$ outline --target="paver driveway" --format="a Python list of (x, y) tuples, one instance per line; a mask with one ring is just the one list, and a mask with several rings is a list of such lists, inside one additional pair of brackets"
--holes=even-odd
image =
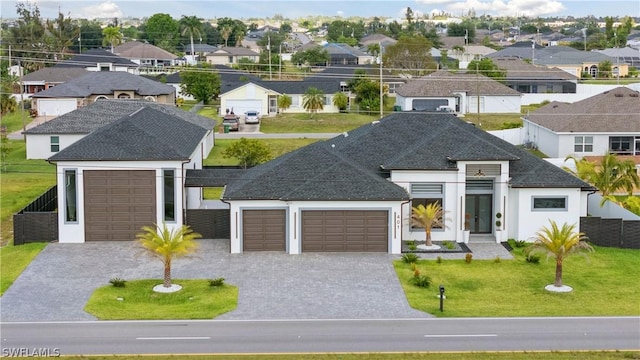
[[(282, 253), (259, 253), (229, 254), (228, 240), (201, 240), (201, 250), (196, 259), (179, 259), (173, 263), (173, 278), (211, 278), (224, 277), (226, 282), (239, 286), (239, 304), (235, 311), (222, 315), (217, 319), (308, 319), (417, 318), (431, 316), (410, 308), (392, 266), (392, 260), (399, 256), (384, 254), (347, 253), (287, 255)], [(140, 255), (134, 243), (113, 242), (81, 244), (50, 244), (45, 248), (1, 298), (0, 317), (1, 321), (94, 320), (93, 316), (83, 311), (84, 306), (95, 288), (108, 284), (109, 278), (118, 277), (126, 279), (161, 278), (162, 263)]]

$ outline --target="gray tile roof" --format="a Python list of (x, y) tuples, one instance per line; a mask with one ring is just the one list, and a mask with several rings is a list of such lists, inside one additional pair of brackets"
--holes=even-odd
[(222, 187), (242, 177), (247, 170), (240, 168), (233, 168), (223, 167), (221, 168), (191, 169), (188, 169), (186, 173), (185, 183), (185, 187)]
[(87, 97), (93, 95), (113, 95), (115, 91), (135, 91), (139, 96), (172, 94), (176, 89), (169, 85), (164, 84), (136, 75), (121, 71), (101, 71), (99, 72), (89, 72), (65, 83), (34, 94), (33, 97), (38, 98), (58, 98), (62, 97), (81, 98)]
[(526, 118), (530, 121), (555, 132), (568, 132), (591, 133), (607, 132), (624, 133), (631, 132), (640, 133), (640, 93), (625, 87), (619, 87), (574, 103), (568, 103), (552, 102), (530, 113)]
[(89, 105), (64, 114), (30, 129), (25, 132), (27, 134), (88, 134), (125, 116), (131, 114), (144, 107), (149, 107), (165, 113), (170, 116), (177, 117), (185, 121), (199, 126), (210, 131), (216, 124), (214, 120), (189, 112), (184, 111), (172, 105), (162, 104), (140, 100), (125, 100), (107, 99), (94, 102)]
[(124, 58), (131, 59), (146, 59), (169, 60), (173, 60), (179, 57), (161, 48), (150, 44), (134, 41), (125, 43), (114, 48), (114, 53)]
[(135, 68), (141, 66), (125, 58), (116, 55), (106, 50), (95, 48), (97, 49), (90, 49), (81, 54), (74, 55), (71, 59), (65, 60), (55, 65), (54, 68), (75, 67), (79, 67), (83, 68), (90, 67), (95, 67), (99, 63), (111, 63), (120, 66)]
[(118, 120), (95, 131), (49, 158), (50, 161), (152, 161), (169, 160), (186, 161), (198, 147), (207, 130), (199, 126), (186, 122), (182, 119), (151, 107), (143, 107), (132, 114), (124, 116)]
[(370, 55), (358, 49), (353, 47), (346, 44), (338, 43), (328, 43), (324, 45), (324, 47), (330, 55), (349, 55), (358, 57), (359, 56), (367, 56)]
[(410, 81), (396, 90), (396, 94), (406, 97), (416, 97), (451, 96), (455, 92), (465, 92), (470, 96), (481, 95), (521, 95), (520, 93), (497, 81), (483, 75), (479, 75), (460, 72), (456, 73), (440, 70), (421, 78)]
[(511, 57), (513, 58), (502, 58), (494, 59), (493, 62), (500, 68), (507, 70), (507, 80), (568, 80), (577, 81), (577, 77), (567, 72), (557, 68), (552, 68), (530, 64), (520, 59)]
[(31, 73), (27, 74), (22, 77), (22, 81), (43, 81), (49, 83), (64, 83), (88, 73), (88, 71), (83, 68), (66, 68), (46, 67), (48, 68), (43, 68)]
[(391, 170), (453, 171), (457, 169), (456, 161), (465, 160), (489, 161), (500, 160), (510, 162), (511, 187), (559, 187), (591, 189), (591, 186), (561, 169), (449, 114), (430, 114), (398, 112), (370, 124), (365, 125), (350, 132), (322, 142), (315, 143), (248, 170), (241, 179), (229, 183), (223, 195), (226, 200), (255, 199), (301, 200), (405, 200), (410, 197), (403, 188), (387, 180)]

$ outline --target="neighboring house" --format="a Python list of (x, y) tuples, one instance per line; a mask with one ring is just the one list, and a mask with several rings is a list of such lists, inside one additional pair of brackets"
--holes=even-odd
[(198, 61), (205, 61), (205, 54), (216, 51), (217, 47), (208, 44), (194, 43), (193, 48), (194, 54), (191, 53), (191, 44), (189, 43), (183, 46), (183, 51), (185, 54), (185, 58), (189, 65), (196, 65)]
[[(465, 218), (470, 218), (471, 242), (488, 240), (500, 242), (510, 238), (526, 241), (551, 219), (561, 223), (579, 223), (580, 216), (586, 216), (588, 194), (593, 188), (573, 175), (450, 114), (429, 114), (398, 112), (334, 138), (309, 145), (229, 178), (221, 199), (230, 204), (231, 253), (266, 250), (290, 253), (364, 251), (400, 254), (402, 240), (422, 240), (425, 236), (424, 230), (410, 224), (411, 206), (436, 202), (443, 206), (447, 220), (444, 228), (433, 230), (432, 239), (462, 242)], [(205, 172), (192, 171), (188, 176), (196, 177), (193, 182), (207, 183), (201, 177)], [(502, 223), (496, 225), (498, 212)]]
[(239, 63), (241, 59), (248, 60), (257, 63), (259, 60), (259, 53), (247, 48), (241, 47), (221, 47), (215, 51), (206, 54), (206, 62), (210, 64), (219, 65), (230, 65)]
[(540, 151), (553, 158), (563, 158), (570, 155), (578, 157), (603, 155), (608, 152), (620, 155), (640, 155), (640, 101), (639, 92), (624, 87), (620, 87), (574, 103), (566, 103), (552, 102), (534, 111), (527, 116), (523, 117), (523, 131), (525, 142), (536, 146)]
[(99, 99), (143, 99), (165, 104), (175, 104), (175, 91), (172, 86), (160, 83), (140, 76), (118, 71), (104, 72), (89, 72), (65, 83), (39, 92), (32, 96), (32, 108), (37, 110), (37, 115), (58, 116), (87, 105)]
[(505, 85), (521, 93), (571, 93), (575, 94), (578, 80), (576, 76), (570, 74), (557, 68), (549, 68), (545, 66), (538, 65), (534, 65), (517, 58), (500, 58), (492, 60), (498, 67), (507, 71), (506, 79), (504, 81)]
[(86, 74), (88, 71), (83, 68), (66, 68), (46, 67), (25, 75), (21, 79), (21, 83), (23, 87), (23, 95), (26, 98), (34, 94), (39, 92), (67, 82)]
[(463, 47), (464, 51), (462, 52), (456, 51), (452, 49), (448, 51), (448, 55), (458, 60), (460, 69), (466, 69), (468, 64), (472, 61), (481, 59), (497, 51), (493, 49), (482, 45), (467, 45)]
[(616, 61), (612, 64), (627, 63), (630, 67), (634, 67), (640, 71), (640, 51), (628, 46), (623, 48), (612, 48), (601, 50), (594, 50), (597, 52), (601, 53), (610, 57)]
[(396, 44), (397, 40), (394, 39), (383, 34), (372, 34), (364, 37), (360, 39), (359, 43), (365, 48), (371, 45), (380, 45), (383, 49), (388, 46)]
[(114, 54), (118, 55), (124, 58), (128, 59), (144, 68), (160, 68), (168, 66), (178, 65), (179, 57), (163, 49), (153, 45), (136, 41), (129, 41), (114, 48)]
[(92, 241), (133, 241), (143, 226), (166, 224), (171, 230), (184, 224), (183, 211), (188, 207), (198, 207), (202, 198), (201, 189), (185, 190), (184, 181), (187, 169), (201, 169), (208, 135), (214, 121), (204, 127), (152, 105), (141, 107), (101, 127), (47, 159), (57, 166), (58, 231), (60, 243), (80, 243)]
[(71, 58), (60, 62), (55, 65), (54, 68), (82, 68), (88, 71), (123, 71), (138, 75), (140, 65), (120, 56), (114, 54), (106, 50), (95, 48), (97, 49), (90, 49), (80, 54), (75, 55)]
[(446, 71), (436, 71), (430, 75), (410, 81), (396, 90), (396, 106), (400, 106), (403, 111), (436, 111), (441, 107), (448, 107), (458, 114), (477, 113), (521, 113), (521, 98), (522, 94), (486, 76), (467, 73), (453, 73)]
[(329, 65), (358, 65), (371, 64), (376, 62), (376, 58), (369, 54), (346, 44), (338, 43), (328, 43), (323, 46), (329, 54), (330, 58)]
[(205, 143), (204, 156), (208, 154), (213, 146), (213, 126), (210, 119), (180, 109), (171, 104), (162, 104), (141, 100), (121, 100), (114, 99), (96, 101), (86, 106), (57, 117), (25, 131), (26, 145), (26, 159), (46, 159), (58, 153), (94, 131), (144, 107), (150, 107), (166, 113), (171, 116), (178, 117), (184, 120), (198, 125), (211, 131)]

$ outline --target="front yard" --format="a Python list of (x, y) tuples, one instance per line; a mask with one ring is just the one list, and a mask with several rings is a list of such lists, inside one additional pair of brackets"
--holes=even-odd
[[(420, 273), (431, 277), (433, 281), (429, 288), (420, 288), (410, 283), (413, 273), (411, 266), (398, 260), (394, 265), (411, 307), (441, 317), (500, 317), (523, 316), (591, 316), (640, 315), (640, 307), (637, 300), (640, 296), (640, 270), (638, 266), (640, 251), (598, 247), (586, 259), (580, 255), (564, 259), (564, 283), (573, 287), (573, 292), (564, 294), (550, 293), (543, 289), (545, 285), (553, 283), (555, 271), (555, 260), (542, 258), (538, 265), (526, 261), (521, 248), (513, 249), (515, 260), (472, 260), (469, 264), (462, 260), (443, 260), (440, 264), (435, 260), (420, 260), (417, 264)], [(440, 284), (445, 286), (444, 312), (439, 311), (438, 288)]]

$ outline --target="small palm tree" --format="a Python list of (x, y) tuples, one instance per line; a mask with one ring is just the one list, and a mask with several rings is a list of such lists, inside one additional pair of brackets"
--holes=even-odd
[(142, 227), (143, 232), (136, 235), (138, 241), (145, 253), (162, 261), (164, 265), (164, 277), (163, 286), (167, 288), (171, 287), (171, 266), (173, 258), (183, 257), (195, 253), (198, 248), (198, 244), (195, 240), (202, 237), (201, 235), (192, 231), (189, 226), (183, 225), (170, 231), (164, 223), (162, 227), (158, 226), (155, 227), (147, 226)]
[(123, 40), (123, 36), (118, 27), (112, 26), (104, 28), (102, 33), (103, 35), (103, 46), (109, 44), (111, 45), (111, 52), (114, 53), (114, 46), (121, 44)]
[(194, 45), (193, 36), (202, 37), (202, 19), (195, 16), (185, 16), (184, 14), (180, 20), (180, 24), (182, 27), (182, 34), (183, 36), (188, 34), (190, 39), (191, 51), (191, 55), (195, 59)]
[(320, 89), (313, 87), (309, 87), (303, 96), (303, 107), (313, 115), (315, 113), (319, 110), (322, 110), (324, 105), (324, 93)]
[(283, 95), (278, 96), (277, 101), (278, 109), (279, 107), (281, 113), (287, 110), (292, 104), (292, 97), (286, 94), (281, 94)]
[(336, 92), (333, 96), (333, 97), (332, 101), (334, 106), (336, 106), (341, 112), (345, 110), (346, 110), (349, 101), (348, 97), (345, 93), (341, 92)]
[(426, 246), (432, 246), (431, 232), (434, 227), (446, 227), (445, 223), (446, 219), (444, 217), (445, 213), (439, 202), (434, 202), (425, 206), (421, 203), (416, 207), (412, 207), (412, 223), (425, 229), (426, 237)]
[(225, 47), (229, 46), (228, 45), (228, 41), (230, 37), (233, 32), (233, 28), (229, 26), (224, 26), (220, 31), (221, 36), (225, 41)]
[(586, 238), (584, 233), (575, 231), (575, 225), (563, 224), (561, 228), (557, 225), (555, 221), (550, 220), (550, 228), (544, 227), (536, 233), (536, 240), (525, 249), (525, 255), (530, 256), (539, 253), (545, 254), (549, 257), (554, 257), (556, 261), (556, 269), (554, 287), (562, 287), (563, 260), (571, 254), (585, 252), (593, 252), (594, 250), (585, 240)]

